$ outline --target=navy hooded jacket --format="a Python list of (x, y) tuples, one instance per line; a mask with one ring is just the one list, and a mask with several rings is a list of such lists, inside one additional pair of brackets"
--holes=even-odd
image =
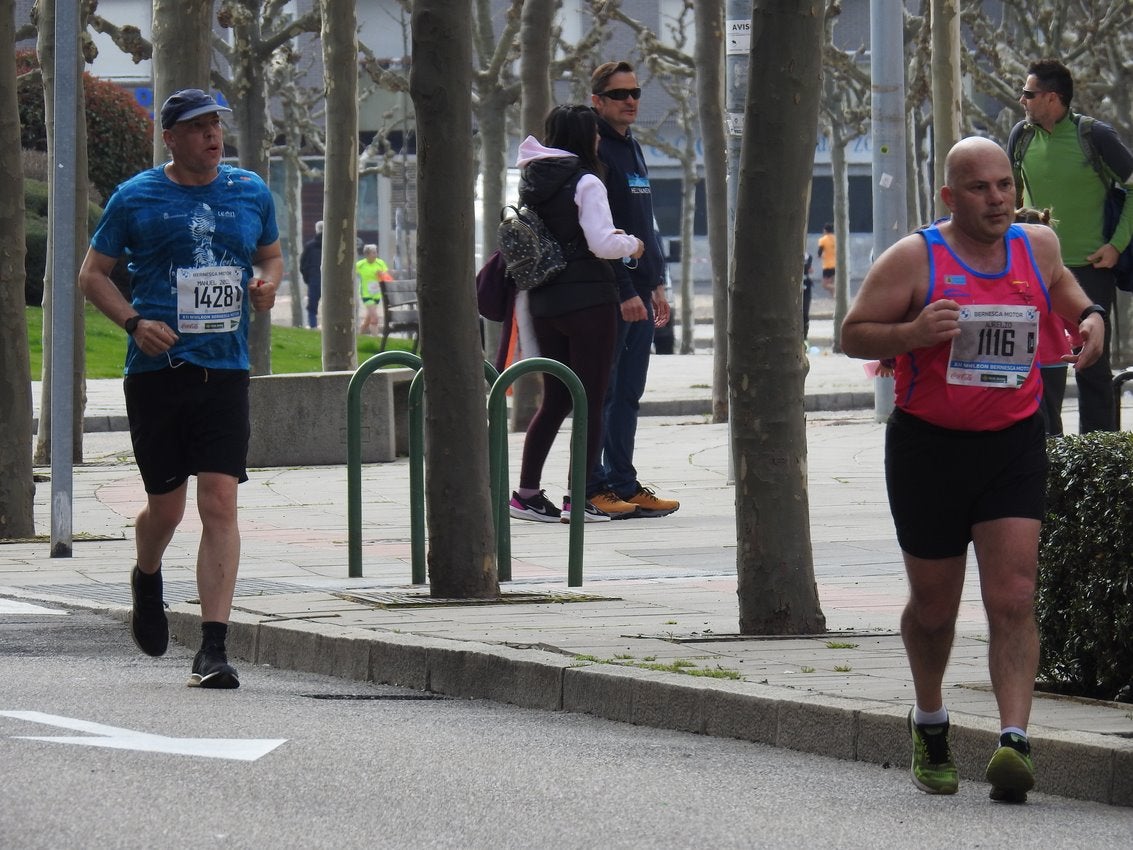
[(621, 263), (614, 263), (619, 293), (619, 301), (626, 301), (638, 294), (647, 303), (651, 302), (653, 289), (664, 284), (664, 260), (660, 243), (656, 236), (651, 191), (647, 168), (640, 147), (628, 129), (624, 137), (599, 115), (599, 158), (607, 167), (606, 184), (613, 221), (616, 227), (642, 238), (645, 244), (645, 252), (633, 270)]

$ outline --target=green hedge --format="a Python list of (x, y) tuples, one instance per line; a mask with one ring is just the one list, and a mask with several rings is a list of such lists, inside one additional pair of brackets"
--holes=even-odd
[(1095, 698), (1133, 702), (1133, 433), (1100, 433), (1049, 439), (1048, 443), (1050, 462), (1047, 512), (1041, 535), (1036, 611), (1041, 643), (1040, 676), (1055, 690)]
[[(48, 220), (47, 216), (48, 198), (47, 184), (42, 181), (24, 178), (25, 204), (25, 305), (30, 306), (42, 305), (43, 283), (45, 270), (48, 233)], [(91, 203), (88, 207), (88, 229), (92, 234), (101, 216), (101, 208)]]
[[(118, 184), (153, 164), (153, 121), (129, 91), (112, 82), (83, 73), (83, 84), (87, 137), (88, 178), (104, 202)], [(16, 54), (17, 71), (23, 75), (16, 81), (21, 128), (21, 147), (46, 152), (47, 144), (44, 110), (44, 91), (40, 77), (24, 73), (38, 67), (38, 59), (33, 51), (21, 51)]]

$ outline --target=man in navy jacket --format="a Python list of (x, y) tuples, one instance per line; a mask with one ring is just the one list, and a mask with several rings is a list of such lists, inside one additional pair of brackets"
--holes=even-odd
[(602, 413), (605, 426), (602, 458), (587, 485), (587, 497), (596, 507), (614, 518), (665, 516), (679, 509), (679, 501), (660, 498), (639, 482), (633, 459), (639, 404), (645, 387), (654, 327), (666, 325), (671, 313), (665, 294), (663, 250), (655, 234), (650, 182), (641, 149), (629, 130), (636, 120), (641, 93), (633, 67), (624, 61), (603, 63), (592, 74), (592, 105), (599, 118), (599, 157), (607, 168), (606, 183), (614, 224), (625, 232), (643, 236), (646, 250), (640, 259), (620, 264), (615, 263), (620, 303), (619, 332), (613, 372)]

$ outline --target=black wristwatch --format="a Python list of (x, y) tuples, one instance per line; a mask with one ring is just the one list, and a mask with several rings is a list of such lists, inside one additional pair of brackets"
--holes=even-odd
[(127, 319), (124, 323), (123, 328), (128, 335), (132, 337), (136, 330), (138, 325), (142, 318), (139, 314), (135, 314)]
[(1084, 309), (1079, 319), (1079, 323), (1084, 322), (1090, 315), (1095, 314), (1101, 315), (1104, 321), (1106, 312), (1105, 308), (1097, 304), (1092, 304)]

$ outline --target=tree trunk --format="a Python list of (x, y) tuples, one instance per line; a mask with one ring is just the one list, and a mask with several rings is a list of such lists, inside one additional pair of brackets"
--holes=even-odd
[[(934, 186), (944, 186), (944, 161), (947, 153), (960, 138), (961, 99), (960, 12), (958, 0), (931, 0), (932, 51), (930, 80), (932, 89)], [(934, 218), (948, 215), (948, 210), (936, 192)]]
[(155, 119), (154, 144), (154, 165), (164, 163), (168, 158), (161, 135), (159, 108), (165, 99), (176, 90), (192, 87), (209, 90), (212, 47), (213, 0), (153, 0), (151, 41), (153, 46), (152, 60)]
[(695, 147), (696, 143), (696, 131), (689, 103), (687, 99), (680, 104), (684, 139), (684, 147), (682, 159), (682, 196), (680, 226), (681, 243), (680, 274), (680, 310), (681, 332), (680, 354), (685, 355), (695, 354), (695, 317), (692, 272), (693, 239), (696, 208), (696, 186), (698, 178)]
[[(525, 0), (522, 11), (520, 37), (521, 129), (523, 136), (528, 134), (543, 138), (545, 119), (553, 104), (549, 72), (552, 57), (550, 41), (555, 3), (544, 0)], [(511, 410), (511, 426), (514, 431), (525, 431), (538, 408), (542, 397), (544, 376), (539, 373), (520, 377), (513, 386)], [(519, 358), (530, 357), (536, 348), (534, 341), (525, 339), (522, 333), (519, 339)]]
[(695, 4), (696, 24), (697, 103), (699, 111), (705, 173), (709, 253), (712, 279), (714, 357), (712, 387), (712, 421), (718, 423), (728, 420), (728, 286), (727, 140), (725, 133), (723, 101), (723, 50), (724, 4), (722, 0), (701, 0)]
[[(233, 25), (234, 41), (232, 59), (229, 106), (233, 111), (240, 167), (257, 173), (266, 183), (269, 179), (269, 151), (274, 134), (269, 117), (265, 68), (270, 59), (270, 53), (264, 49), (259, 0), (238, 0), (244, 12), (237, 16)], [(249, 351), (252, 375), (266, 375), (271, 373), (271, 313), (252, 310), (249, 334)], [(349, 68), (357, 64), (352, 62), (341, 67)]]
[[(479, 152), (482, 193), (481, 222), (481, 261), (485, 260), (497, 247), (497, 231), (500, 209), (505, 204), (516, 199), (506, 199), (507, 150), (506, 110), (511, 97), (497, 86), (480, 86), (480, 96), (476, 111), (480, 148)], [(501, 331), (500, 323), (484, 320), (486, 329), (483, 351), (485, 359), (492, 360), (498, 347)], [(516, 393), (529, 379), (538, 381), (538, 377), (526, 376), (518, 381)], [(513, 410), (519, 397), (513, 392)]]
[(355, 5), (349, 0), (323, 0), (322, 37), (326, 90), (326, 114), (335, 118), (327, 123), (324, 180), (322, 283), (323, 332), (322, 336), (323, 368), (327, 370), (354, 370), (357, 366), (356, 332), (357, 316), (357, 288), (354, 281), (356, 254), (356, 214), (358, 175), (357, 50)]
[(831, 138), (831, 164), (835, 235), (835, 261), (836, 273), (835, 280), (832, 352), (841, 354), (841, 326), (848, 310), (851, 273), (850, 261), (848, 175), (845, 151), (847, 141), (843, 135), (841, 123), (836, 121), (832, 123)]
[[(744, 634), (808, 634), (826, 630), (815, 584), (810, 537), (804, 399), (806, 365), (801, 346), (801, 289), (799, 285), (799, 247), (805, 237), (807, 185), (811, 177), (819, 98), (823, 6), (816, 0), (799, 3), (786, 0), (756, 0), (752, 16), (751, 67), (759, 70), (759, 84), (748, 89), (735, 229), (735, 278), (731, 289), (730, 366), (733, 454), (735, 459), (740, 631)], [(755, 232), (760, 239), (745, 238)]]
[(293, 145), (284, 156), (285, 182), (284, 199), (287, 237), (289, 249), (285, 258), (285, 267), (292, 270), (288, 278), (289, 285), (287, 290), (291, 300), (290, 311), (291, 326), (297, 328), (306, 328), (305, 314), (299, 265), (303, 242), (301, 202), (302, 178), (299, 171), (297, 149)]
[(429, 574), (431, 595), (443, 598), (497, 598), (499, 594), (489, 484), (486, 404), (474, 289), (469, 284), (475, 274), (471, 264), (474, 179), (472, 156), (471, 51), (471, 4), (457, 0), (415, 0), (412, 14), (413, 62), (409, 85), (417, 117), (418, 189), (419, 220), (430, 222), (421, 232), (418, 247), (418, 280), (423, 364), (426, 380), (426, 496), (429, 532)]
[(24, 306), (25, 212), (14, 46), (14, 5), (12, 0), (0, 0), (0, 58), (0, 86), (0, 173), (7, 175), (7, 188), (0, 196), (0, 334), (5, 342), (0, 348), (0, 539), (26, 538), (34, 535), (34, 491), (32, 456), (32, 405), (28, 340)]
[[(53, 205), (49, 203), (43, 304), (42, 363), (40, 412), (34, 459), (38, 465), (51, 463), (51, 412), (52, 378), (55, 373), (53, 353), (52, 314), (54, 298), (63, 297), (72, 316), (72, 459), (75, 464), (83, 461), (83, 426), (85, 406), (85, 325), (82, 306), (84, 301), (74, 281), (66, 281), (56, 290), (54, 279)], [(74, 186), (75, 203), (71, 249), (74, 253), (74, 270), (79, 268), (87, 244), (88, 169), (85, 109), (82, 81), (82, 54), (76, 45), (74, 70), (77, 88), (75, 127), (75, 175), (84, 175)], [(55, 62), (55, 0), (41, 2), (37, 51), (43, 80), (48, 157), (50, 164), (55, 162), (55, 119), (54, 110), (55, 88), (54, 66)], [(55, 171), (52, 167), (48, 181), (49, 199), (54, 197)]]

